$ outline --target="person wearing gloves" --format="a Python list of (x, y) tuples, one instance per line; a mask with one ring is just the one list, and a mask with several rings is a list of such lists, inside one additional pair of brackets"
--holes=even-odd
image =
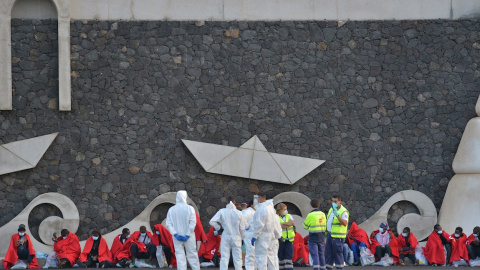
[[(447, 264), (450, 260), (452, 250), (452, 246), (455, 242), (454, 238), (449, 235), (449, 234), (442, 230), (442, 228), (439, 224), (435, 224), (433, 232), (429, 236), (425, 247), (424, 252), (426, 258), (429, 263), (434, 266)], [(447, 255), (445, 259), (444, 248), (447, 252)]]
[(277, 206), (277, 215), (279, 219), (282, 229), (282, 236), (279, 242), (278, 256), (280, 269), (284, 269), (293, 270), (293, 255), (294, 251), (293, 248), (293, 244), (295, 237), (295, 233), (293, 228), (294, 224), (294, 220), (292, 216), (288, 213), (286, 204), (280, 203)]
[(253, 225), (253, 237), (251, 241), (252, 246), (255, 246), (255, 257), (257, 268), (259, 270), (279, 269), (277, 253), (278, 251), (278, 240), (282, 234), (282, 229), (274, 208), (272, 199), (267, 201), (265, 193), (258, 193), (258, 200), (259, 204), (253, 218), (251, 226), (251, 229)]
[(187, 192), (183, 190), (177, 192), (176, 199), (176, 204), (169, 209), (167, 214), (166, 225), (167, 228), (173, 236), (173, 240), (177, 265), (177, 269), (182, 270), (187, 270), (187, 260), (193, 270), (200, 270), (200, 265), (196, 248), (196, 243), (194, 231), (196, 226), (196, 216), (194, 208), (187, 204)]
[(246, 251), (245, 257), (245, 261), (244, 265), (246, 270), (256, 270), (255, 263), (255, 247), (251, 245), (251, 240), (253, 237), (253, 229), (251, 225), (252, 223), (253, 217), (255, 213), (255, 200), (258, 206), (258, 195), (254, 195), (254, 200), (249, 203), (249, 207), (242, 211), (245, 217), (245, 223), (246, 229), (245, 233), (244, 244)]
[(478, 257), (480, 257), (480, 238), (479, 240), (480, 234), (480, 227), (476, 226), (473, 230), (473, 233), (468, 237), (467, 242), (467, 249), (469, 253), (469, 256), (470, 260), (474, 260)]
[(313, 262), (313, 266), (314, 270), (325, 269), (326, 265), (325, 260), (325, 241), (326, 221), (326, 217), (324, 213), (319, 209), (320, 203), (318, 199), (314, 199), (309, 203), (313, 209), (307, 216), (303, 224), (304, 229), (309, 230), (308, 241), (308, 248), (310, 252)]
[(326, 243), (326, 269), (333, 269), (333, 263), (335, 263), (337, 269), (343, 269), (344, 263), (343, 246), (347, 234), (347, 230), (349, 214), (348, 210), (343, 206), (341, 201), (341, 197), (335, 194), (332, 198), (332, 206), (329, 211), (327, 217), (327, 229), (328, 233)]
[(238, 211), (235, 205), (235, 198), (232, 196), (228, 196), (228, 203), (225, 208), (219, 210), (209, 222), (210, 225), (215, 228), (216, 236), (221, 229), (223, 229), (223, 233), (221, 238), (220, 249), (221, 256), (220, 265), (220, 270), (227, 270), (230, 258), (230, 252), (232, 252), (234, 265), (236, 270), (242, 269), (242, 254), (241, 245), (242, 241), (245, 237), (245, 218), (241, 211)]
[(419, 261), (420, 260), (416, 259), (415, 253), (415, 249), (418, 245), (418, 241), (414, 235), (414, 234), (410, 232), (410, 228), (406, 226), (403, 230), (403, 232), (399, 235), (397, 239), (399, 251), (399, 265), (404, 266), (405, 266), (404, 260), (406, 256), (407, 257), (408, 257), (413, 264), (414, 262), (416, 266), (419, 265)]
[(38, 265), (34, 249), (31, 241), (29, 235), (25, 233), (27, 227), (23, 224), (20, 224), (18, 228), (18, 233), (13, 234), (11, 238), (10, 245), (3, 261), (3, 265), (4, 269), (9, 269), (16, 264), (17, 260), (23, 260), (27, 261), (28, 265), (28, 269), (40, 268)]
[(113, 264), (113, 257), (104, 238), (102, 237), (100, 232), (97, 228), (92, 231), (92, 236), (87, 239), (83, 250), (77, 263), (80, 268), (95, 268), (98, 262), (100, 268), (114, 268), (116, 264)]

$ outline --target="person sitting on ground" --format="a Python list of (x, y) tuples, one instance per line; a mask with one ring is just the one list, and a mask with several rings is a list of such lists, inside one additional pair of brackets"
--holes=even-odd
[(401, 266), (405, 266), (404, 259), (405, 261), (405, 257), (409, 258), (410, 261), (416, 265), (419, 265), (419, 261), (417, 258), (416, 260), (415, 251), (416, 246), (417, 248), (418, 242), (416, 238), (413, 233), (410, 232), (410, 228), (409, 227), (405, 227), (402, 233), (398, 236), (397, 240), (399, 249), (399, 263)]
[[(426, 258), (429, 263), (434, 266), (447, 264), (450, 260), (452, 249), (452, 244), (454, 244), (454, 238), (445, 232), (439, 224), (435, 224), (433, 232), (429, 236), (425, 247), (424, 252)], [(447, 252), (447, 258), (445, 258), (444, 247)]]
[(61, 229), (61, 236), (57, 238), (57, 234), (55, 232), (53, 235), (54, 246), (54, 250), (57, 256), (58, 266), (60, 268), (71, 268), (75, 264), (79, 257), (81, 252), (81, 249), (78, 237), (74, 234), (70, 232), (66, 229)]
[(100, 268), (114, 268), (115, 266), (113, 263), (113, 257), (104, 238), (101, 236), (101, 232), (97, 229), (94, 229), (91, 234), (93, 235), (87, 239), (83, 250), (77, 263), (80, 268), (95, 268), (98, 263)]
[(360, 264), (360, 247), (364, 247), (370, 249), (370, 242), (368, 236), (368, 235), (365, 230), (359, 228), (356, 222), (352, 222), (350, 229), (347, 234), (347, 240), (353, 253), (354, 259), (353, 267), (354, 266), (359, 266)]
[[(115, 262), (119, 262), (116, 259), (116, 257), (118, 253), (122, 248), (124, 244), (128, 239), (130, 236), (130, 231), (128, 228), (124, 228), (123, 230), (122, 228), (122, 234), (117, 235), (114, 239), (113, 242), (112, 246), (110, 250)], [(117, 264), (117, 267), (121, 267), (121, 265)]]
[(173, 243), (173, 238), (170, 232), (161, 224), (158, 224), (154, 225), (154, 235), (152, 240), (155, 245), (158, 246), (162, 246), (163, 251), (165, 255), (167, 262), (168, 265), (172, 267), (177, 267), (176, 259), (175, 255), (175, 251)]
[(473, 233), (468, 237), (467, 243), (467, 247), (469, 254), (469, 256), (470, 260), (474, 260), (479, 257), (480, 257), (480, 241), (479, 237), (480, 233), (480, 227), (478, 226), (477, 226), (473, 229)]
[(18, 233), (13, 234), (11, 238), (10, 245), (3, 261), (3, 265), (4, 269), (9, 269), (16, 264), (18, 260), (26, 261), (29, 269), (35, 269), (39, 268), (33, 246), (29, 236), (26, 232), (26, 228), (24, 224), (20, 224), (18, 228)]
[(450, 236), (455, 239), (455, 244), (452, 245), (452, 251), (451, 256), (449, 262), (451, 265), (454, 261), (455, 262), (461, 261), (462, 259), (469, 263), (469, 255), (467, 247), (467, 238), (466, 234), (463, 233), (463, 228), (459, 227), (455, 228), (455, 233)]
[(293, 244), (294, 251), (293, 256), (293, 262), (294, 266), (301, 267), (306, 267), (309, 262), (309, 253), (308, 246), (304, 244), (304, 239), (301, 235), (301, 234), (296, 231), (296, 227), (294, 226), (293, 225), (293, 229), (295, 233), (295, 236)]
[(121, 250), (117, 253), (116, 258), (118, 260), (121, 267), (126, 267), (126, 262), (129, 261), (131, 262), (130, 267), (135, 267), (135, 259), (150, 259), (150, 264), (151, 264), (156, 255), (156, 246), (152, 243), (152, 239), (153, 235), (147, 231), (145, 226), (141, 226), (139, 230), (133, 233), (130, 237), (124, 244)]
[(207, 241), (203, 243), (201, 243), (198, 253), (200, 263), (211, 263), (214, 267), (219, 267), (219, 262), (220, 252), (219, 252), (221, 240), (221, 236), (215, 230), (213, 226), (211, 226), (207, 235)]
[(395, 260), (398, 260), (399, 253), (398, 252), (398, 245), (397, 240), (392, 231), (389, 227), (387, 223), (381, 223), (379, 230), (373, 231), (370, 237), (371, 244), (370, 249), (372, 253), (376, 256), (377, 260), (379, 260), (387, 255), (391, 257)]

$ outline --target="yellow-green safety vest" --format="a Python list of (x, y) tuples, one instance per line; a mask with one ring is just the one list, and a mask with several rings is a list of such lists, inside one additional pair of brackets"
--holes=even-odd
[[(334, 217), (332, 223), (331, 231), (330, 233), (332, 238), (346, 238), (348, 225), (347, 227), (341, 224), (337, 217)], [(345, 211), (349, 213), (347, 209), (342, 205), (338, 211), (338, 216), (342, 216), (342, 215)], [(329, 220), (331, 213), (332, 215), (333, 208), (330, 208), (330, 209), (327, 216), (327, 220)]]
[[(293, 226), (290, 226), (282, 230), (282, 240), (287, 241), (294, 242), (295, 233), (293, 229)], [(283, 219), (280, 215), (278, 215), (281, 224), (289, 221), (292, 215), (288, 214), (286, 215), (285, 216), (285, 222)]]
[(309, 230), (309, 232), (314, 233), (325, 232), (326, 228), (326, 220), (327, 222), (325, 215), (322, 211), (318, 210), (314, 210), (308, 214), (303, 224), (304, 229)]

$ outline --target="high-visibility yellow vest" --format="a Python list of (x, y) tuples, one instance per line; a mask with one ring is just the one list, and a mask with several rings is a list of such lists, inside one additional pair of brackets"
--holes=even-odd
[(304, 229), (309, 230), (309, 232), (314, 233), (325, 232), (326, 228), (326, 220), (327, 222), (325, 215), (322, 211), (318, 210), (314, 210), (308, 214), (303, 224)]
[[(348, 225), (347, 227), (341, 224), (337, 217), (334, 217), (332, 222), (332, 226), (331, 231), (330, 233), (332, 238), (346, 238)], [(340, 216), (345, 212), (349, 213), (347, 209), (342, 205), (338, 211), (338, 216), (342, 217)], [(327, 220), (329, 220), (333, 210), (333, 208), (330, 208), (330, 209), (327, 216)]]
[[(295, 234), (294, 229), (293, 231), (293, 226), (290, 226), (282, 230), (282, 240), (287, 241), (294, 242)], [(285, 216), (285, 222), (283, 219), (280, 215), (278, 215), (281, 224), (289, 221), (292, 215), (288, 214), (286, 215)]]

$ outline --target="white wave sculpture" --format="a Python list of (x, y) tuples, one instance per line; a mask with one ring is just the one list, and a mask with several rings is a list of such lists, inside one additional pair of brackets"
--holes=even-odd
[(240, 177), (292, 185), (326, 161), (314, 159), (274, 153), (270, 153), (256, 136), (253, 137), (239, 147), (235, 147), (185, 140), (182, 141), (194, 156), (206, 172)]

